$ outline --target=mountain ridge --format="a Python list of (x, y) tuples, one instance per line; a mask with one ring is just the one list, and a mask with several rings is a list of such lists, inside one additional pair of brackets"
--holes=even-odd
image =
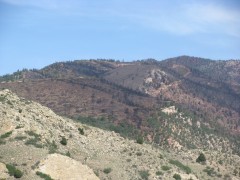
[[(99, 119), (104, 118), (104, 123), (108, 124), (108, 128), (118, 131), (124, 131), (125, 125), (132, 127), (140, 134), (150, 139), (159, 139), (154, 137), (154, 132), (157, 131), (158, 137), (163, 139), (161, 143), (162, 146), (169, 137), (174, 137), (173, 129), (169, 128), (171, 132), (162, 133), (163, 130), (159, 124), (166, 123), (166, 117), (161, 112), (162, 109), (167, 108), (173, 105), (181, 112), (189, 115), (192, 119), (196, 119), (210, 131), (214, 131), (220, 136), (226, 136), (233, 139), (231, 147), (235, 145), (234, 151), (239, 152), (240, 116), (239, 112), (240, 106), (240, 61), (218, 61), (186, 56), (182, 56), (161, 61), (157, 61), (153, 59), (133, 62), (123, 62), (111, 60), (99, 60), (61, 62), (48, 66), (40, 70), (36, 70), (19, 72), (10, 77), (11, 81), (6, 82), (7, 78), (1, 77), (0, 88), (8, 88), (20, 95), (37, 101), (49, 107), (59, 114), (83, 120), (82, 116), (98, 117)], [(103, 126), (92, 118), (92, 122), (87, 122), (98, 126)], [(175, 136), (177, 142), (183, 143), (187, 146), (179, 137)], [(153, 125), (155, 122), (160, 129), (156, 130)], [(149, 119), (156, 121), (152, 124)], [(166, 126), (170, 127), (171, 122)], [(201, 143), (197, 146), (204, 146)]]

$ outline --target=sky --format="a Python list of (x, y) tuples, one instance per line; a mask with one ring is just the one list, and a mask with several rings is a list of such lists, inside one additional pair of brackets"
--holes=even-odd
[(0, 0), (0, 75), (11, 73), (24, 68), (30, 69), (34, 68), (38, 69), (55, 62), (84, 59), (114, 59), (124, 61), (140, 60), (150, 58), (161, 60), (172, 57), (186, 55), (206, 58), (217, 60), (240, 59), (240, 0), (173, 0), (169, 1), (161, 0), (55, 0)]

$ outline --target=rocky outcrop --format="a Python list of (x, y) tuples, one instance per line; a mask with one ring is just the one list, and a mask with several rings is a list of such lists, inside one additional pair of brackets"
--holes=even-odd
[(99, 179), (90, 168), (86, 165), (84, 165), (80, 162), (73, 159), (69, 157), (58, 154), (51, 154), (47, 156), (47, 158), (42, 161), (39, 166), (41, 166), (36, 170), (48, 175), (52, 178), (56, 180), (64, 180), (68, 179), (75, 180), (99, 180)]

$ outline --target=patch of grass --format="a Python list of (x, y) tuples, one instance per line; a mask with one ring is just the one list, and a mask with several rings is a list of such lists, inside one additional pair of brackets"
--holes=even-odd
[(49, 155), (50, 154), (52, 154), (56, 152), (58, 147), (57, 146), (54, 140), (51, 144), (49, 141), (48, 146)]
[(10, 136), (12, 133), (12, 131), (10, 131), (0, 136), (1, 139), (2, 137), (2, 139), (10, 137)]
[(32, 131), (26, 131), (26, 133), (30, 136), (34, 136), (35, 138), (39, 138), (40, 136), (40, 135)]
[(139, 174), (143, 180), (148, 180), (149, 175), (150, 175), (148, 171), (144, 170), (140, 171), (139, 170)]
[(142, 153), (141, 152), (137, 152), (136, 155), (138, 156), (142, 156)]
[(20, 141), (28, 138), (25, 136), (16, 136), (15, 139)]
[(169, 160), (169, 163), (174, 165), (178, 167), (182, 170), (186, 172), (188, 174), (189, 174), (193, 171), (190, 169), (190, 167), (184, 165), (180, 162), (177, 160)]
[(62, 145), (66, 146), (67, 144), (67, 139), (64, 137), (63, 136), (60, 142)]
[(173, 178), (177, 180), (181, 180), (181, 176), (179, 174), (175, 174), (174, 173)]
[(202, 171), (205, 172), (206, 172), (208, 176), (211, 176), (212, 177), (217, 175), (217, 172), (214, 170), (215, 169), (208, 166)]
[(167, 166), (161, 166), (161, 168), (163, 171), (167, 171), (171, 169), (171, 167)]
[(88, 117), (80, 116), (76, 118), (76, 120), (84, 124), (90, 125), (96, 127), (106, 130), (114, 131), (115, 132), (120, 134), (124, 137), (133, 138), (131, 139), (136, 139), (137, 136), (135, 135), (138, 135), (138, 129), (132, 125), (131, 125), (127, 123), (120, 123), (116, 125), (116, 124), (111, 121), (110, 120), (109, 118), (99, 117), (98, 118), (92, 117)]
[(38, 161), (33, 165), (31, 167), (34, 171), (38, 166), (40, 163), (40, 161)]
[(23, 175), (23, 173), (18, 169), (14, 166), (9, 164), (6, 164), (6, 168), (8, 169), (8, 172), (10, 176), (14, 176), (16, 178), (21, 178)]
[(164, 174), (162, 171), (157, 171), (156, 174), (158, 176), (160, 176)]
[(36, 147), (37, 148), (43, 148), (43, 145), (38, 143), (40, 141), (41, 141), (40, 135), (39, 135), (32, 131), (26, 131), (26, 132), (29, 136), (33, 136), (34, 137), (29, 139), (24, 143), (27, 145), (32, 145)]
[(7, 104), (12, 105), (13, 105), (11, 101), (9, 100), (8, 99)]
[(32, 145), (36, 147), (37, 148), (43, 148), (43, 145), (42, 144), (38, 144), (39, 140), (40, 139), (34, 138), (32, 138), (28, 140), (25, 142), (25, 145)]
[(106, 174), (108, 174), (113, 170), (110, 168), (106, 168), (102, 171)]
[(37, 175), (42, 178), (46, 180), (53, 180), (50, 176), (44, 173), (37, 171), (36, 174)]

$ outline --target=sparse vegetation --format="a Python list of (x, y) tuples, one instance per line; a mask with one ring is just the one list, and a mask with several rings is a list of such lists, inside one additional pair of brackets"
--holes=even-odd
[(102, 171), (106, 174), (108, 174), (113, 170), (110, 168), (106, 168)]
[(138, 136), (136, 142), (139, 144), (143, 144), (144, 140), (143, 136)]
[(36, 174), (37, 175), (45, 180), (53, 180), (50, 176), (44, 173), (37, 171)]
[(0, 145), (6, 144), (6, 141), (5, 141), (0, 138)]
[(142, 152), (137, 152), (136, 155), (138, 156), (142, 156)]
[(25, 136), (16, 136), (15, 139), (19, 141), (22, 141), (23, 140), (28, 138)]
[(67, 139), (64, 137), (63, 136), (60, 142), (62, 145), (66, 146), (67, 144)]
[(148, 171), (146, 170), (141, 170), (143, 171), (139, 171), (139, 174), (143, 180), (148, 180), (149, 175), (150, 175)]
[(10, 137), (12, 133), (12, 131), (10, 131), (0, 136), (1, 139), (2, 137), (2, 139)]
[[(126, 180), (128, 175), (132, 177), (147, 179), (149, 178), (149, 174), (159, 176), (164, 175), (164, 179), (168, 179), (179, 178), (180, 173), (191, 173), (193, 167), (195, 176), (199, 179), (223, 179), (224, 174), (239, 176), (240, 172), (237, 158), (231, 148), (240, 145), (237, 137), (230, 142), (231, 137), (226, 131), (222, 131), (222, 135), (220, 138), (216, 132), (223, 130), (212, 124), (206, 119), (207, 115), (202, 112), (195, 111), (193, 107), (183, 106), (179, 102), (176, 114), (170, 114), (162, 113), (162, 108), (173, 106), (177, 106), (175, 102), (164, 98), (164, 94), (157, 98), (153, 97), (145, 98), (146, 96), (137, 97), (134, 93), (130, 95), (119, 90), (113, 89), (114, 85), (110, 85), (105, 89), (95, 77), (93, 81), (84, 76), (78, 80), (60, 79), (54, 80), (50, 80), (45, 84), (45, 79), (41, 79), (42, 89), (50, 83), (54, 84), (56, 80), (59, 88), (64, 82), (69, 91), (66, 95), (65, 89), (62, 90), (61, 103), (58, 100), (58, 92), (50, 93), (54, 95), (54, 101), (42, 101), (41, 96), (47, 99), (46, 95), (49, 91), (39, 93), (37, 100), (47, 104), (57, 112), (61, 109), (63, 115), (72, 116), (79, 114), (95, 117), (79, 117), (79, 121), (88, 124), (92, 125), (115, 132), (104, 132), (99, 129), (76, 123), (73, 125), (68, 121), (64, 121), (65, 118), (61, 119), (59, 123), (51, 120), (56, 116), (42, 113), (39, 117), (36, 111), (31, 111), (32, 104), (26, 108), (23, 99), (20, 106), (13, 108), (7, 104), (8, 96), (2, 105), (8, 107), (11, 111), (3, 108), (2, 114), (4, 119), (10, 117), (16, 127), (12, 135), (4, 135), (7, 137), (0, 137), (0, 144), (8, 143), (1, 146), (0, 156), (0, 161), (6, 162), (6, 159), (10, 159), (11, 154), (5, 156), (4, 152), (11, 148), (18, 148), (22, 151), (26, 148), (22, 142), (17, 142), (14, 140), (22, 140), (26, 139), (26, 145), (33, 145), (37, 147), (46, 147), (42, 149), (29, 148), (35, 150), (40, 153), (46, 153), (48, 147), (49, 153), (53, 153), (57, 152), (63, 155), (70, 156), (78, 160), (83, 160), (87, 164), (93, 164), (96, 156), (102, 164), (102, 168), (93, 166), (93, 169), (99, 171), (100, 178), (104, 178), (110, 173), (109, 178), (113, 178), (121, 174)], [(32, 165), (28, 158), (35, 161), (40, 160), (33, 157), (26, 156), (27, 153), (23, 152), (24, 162), (14, 161), (8, 161), (17, 163), (15, 166), (19, 168), (23, 167), (24, 176), (27, 178), (27, 168)], [(76, 100), (77, 104), (71, 104), (73, 101), (67, 99), (72, 91), (71, 86), (74, 86), (74, 91), (88, 91), (82, 101)], [(227, 110), (223, 113), (221, 108), (215, 109), (207, 106), (205, 107), (219, 115), (219, 122), (225, 123), (220, 113), (229, 114), (233, 119), (239, 114), (232, 113)], [(186, 97), (186, 101), (191, 100), (191, 95), (196, 96), (193, 100), (199, 107), (204, 106), (204, 99), (199, 98), (198, 94), (193, 93)], [(38, 84), (26, 81), (23, 85), (29, 88), (29, 92), (35, 90), (30, 86)], [(184, 147), (179, 151), (172, 151), (171, 148), (178, 148), (179, 145)], [(151, 168), (151, 171), (142, 171), (143, 176), (139, 171), (147, 167)], [(35, 132), (30, 131), (25, 134), (22, 132), (27, 129), (36, 129)], [(132, 141), (118, 137), (118, 133), (125, 137), (129, 137)], [(58, 140), (44, 144), (47, 139)], [(110, 160), (116, 160), (117, 164), (109, 164)], [(8, 86), (16, 86), (17, 83), (8, 83)], [(185, 108), (193, 112), (188, 114), (185, 112)], [(188, 77), (182, 80), (183, 86)], [(200, 147), (203, 153), (197, 154)], [(206, 97), (210, 106), (212, 101)], [(33, 128), (38, 122), (40, 126), (38, 131), (38, 126)], [(15, 106), (15, 100), (9, 99)], [(28, 123), (28, 119), (34, 121), (34, 123)], [(74, 115), (70, 112), (69, 108), (72, 108)], [(135, 74), (134, 81), (139, 79)], [(20, 112), (19, 107), (22, 108), (24, 113)], [(35, 133), (41, 131), (41, 136)], [(109, 172), (106, 167), (112, 167)], [(179, 173), (174, 178), (173, 173)], [(206, 161), (209, 166), (203, 165)], [(117, 157), (115, 152), (120, 152)], [(174, 75), (171, 81), (175, 81)], [(172, 96), (171, 91), (167, 95)], [(37, 97), (31, 94), (33, 99)], [(122, 84), (128, 85), (127, 81)], [(22, 88), (19, 92), (24, 93)], [(193, 150), (196, 146), (199, 149)], [(178, 93), (173, 88), (174, 93)], [(97, 90), (101, 92), (99, 96)], [(234, 122), (231, 127), (235, 127)], [(66, 137), (62, 137), (63, 132)], [(57, 145), (61, 146), (58, 150)], [(213, 117), (212, 121), (216, 121)], [(27, 166), (23, 165), (27, 162)]]
[(175, 180), (181, 180), (181, 176), (178, 174), (174, 174), (173, 177)]
[(41, 141), (40, 135), (39, 135), (32, 131), (26, 131), (26, 132), (28, 135), (34, 137), (29, 139), (24, 143), (27, 145), (32, 145), (36, 147), (37, 148), (43, 148), (43, 145), (38, 142), (42, 142)]
[(164, 174), (162, 171), (157, 171), (156, 174), (158, 176), (160, 176)]
[(212, 176), (217, 176), (217, 172), (215, 171), (213, 167), (212, 168), (208, 166), (203, 170), (203, 171), (207, 173), (209, 175), (207, 176), (211, 176), (214, 177)]
[(33, 165), (32, 164), (31, 169), (34, 170), (37, 168), (40, 163), (40, 161), (38, 161)]
[(6, 168), (8, 169), (8, 172), (10, 176), (14, 176), (16, 178), (21, 178), (23, 175), (22, 171), (21, 171), (14, 166), (10, 164), (6, 164)]
[(82, 128), (78, 128), (79, 133), (82, 135), (84, 135), (84, 129)]
[(169, 160), (169, 163), (175, 165), (180, 168), (180, 169), (184, 171), (188, 174), (190, 174), (192, 171), (190, 167), (184, 165), (180, 162), (177, 160)]
[(52, 143), (48, 142), (48, 148), (49, 154), (52, 154), (56, 152), (57, 150), (57, 145), (54, 140)]
[(165, 166), (161, 166), (161, 168), (163, 171), (167, 171), (171, 169), (171, 167), (167, 166), (163, 165)]
[(69, 151), (66, 153), (66, 156), (71, 157), (71, 155)]
[(80, 116), (78, 118), (77, 116), (77, 121), (81, 122), (81, 123), (96, 127), (106, 130), (114, 131), (115, 132), (120, 134), (124, 137), (133, 138), (135, 139), (137, 137), (138, 133), (138, 132), (137, 128), (132, 125), (131, 125), (127, 123), (123, 123), (115, 124), (107, 118), (103, 117), (94, 117), (86, 116), (88, 117)]

